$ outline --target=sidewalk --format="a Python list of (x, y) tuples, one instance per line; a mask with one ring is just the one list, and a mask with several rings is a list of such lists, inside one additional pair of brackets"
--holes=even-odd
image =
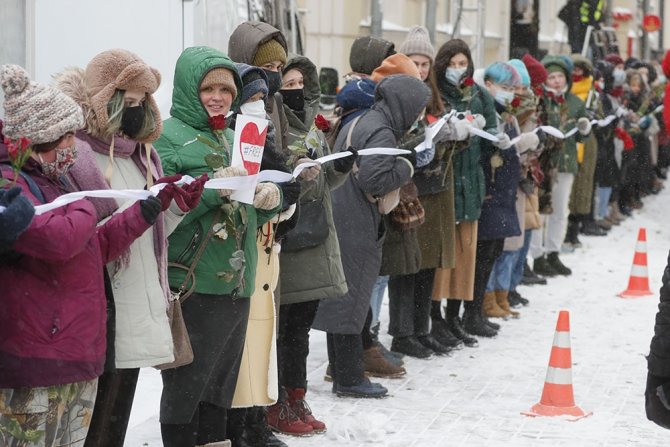
[[(309, 382), (308, 401), (316, 416), (328, 424), (328, 434), (306, 438), (281, 437), (292, 447), (309, 446), (414, 446), (421, 447), (444, 446), (666, 446), (670, 433), (647, 421), (644, 412), (644, 390), (646, 378), (646, 361), (658, 300), (658, 291), (670, 244), (670, 210), (666, 205), (670, 200), (670, 192), (666, 189), (657, 196), (646, 199), (644, 208), (605, 238), (581, 237), (584, 248), (561, 258), (575, 271), (571, 277), (550, 279), (547, 286), (524, 287), (519, 290), (532, 303), (521, 311), (521, 319), (502, 322), (500, 334), (494, 339), (480, 339), (479, 348), (465, 348), (452, 356), (406, 361), (407, 375), (404, 379), (381, 381), (390, 391), (390, 396), (380, 400), (337, 399), (331, 392), (331, 384), (323, 381), (327, 360), (325, 334), (312, 331), (310, 356), (308, 360)], [(520, 414), (539, 401), (546, 373), (558, 311), (564, 309), (570, 310), (575, 403), (594, 416), (572, 423), (559, 418), (529, 418)], [(160, 446), (160, 429), (157, 418), (161, 384), (158, 371), (144, 369), (140, 375), (126, 446)], [(639, 226), (646, 227), (651, 288), (655, 296), (626, 300), (616, 297), (627, 285)], [(381, 340), (389, 347), (390, 339), (385, 333), (388, 309), (385, 303)]]

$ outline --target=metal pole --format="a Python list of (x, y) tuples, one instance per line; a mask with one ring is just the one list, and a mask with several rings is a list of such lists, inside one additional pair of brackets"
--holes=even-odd
[(477, 7), (478, 22), (477, 39), (477, 47), (476, 68), (484, 68), (485, 44), (485, 23), (484, 0), (478, 0)]
[[(650, 52), (649, 37), (649, 33), (643, 29), (642, 31), (641, 46), (641, 50), (640, 55), (642, 59), (647, 60), (649, 59)], [(640, 20), (640, 25), (643, 25), (643, 20), (649, 11), (649, 0), (642, 0), (642, 20)]]
[(661, 27), (659, 30), (659, 49), (664, 50), (664, 39), (665, 17), (665, 0), (661, 0), (660, 2), (659, 0), (659, 15), (661, 18)]
[(297, 37), (298, 33), (297, 32), (296, 15), (297, 9), (296, 4), (296, 0), (290, 0), (290, 16), (291, 38), (291, 51), (294, 55), (298, 53), (297, 48)]
[(383, 17), (382, 6), (382, 0), (371, 0), (371, 22), (370, 35), (377, 37), (382, 37), (382, 21)]
[(434, 43), (435, 41), (436, 20), (437, 4), (437, 0), (426, 0), (426, 10), (425, 25), (428, 30), (430, 40)]
[(460, 29), (461, 19), (463, 11), (463, 0), (459, 0), (456, 3), (456, 18), (453, 25), (451, 39), (460, 38)]

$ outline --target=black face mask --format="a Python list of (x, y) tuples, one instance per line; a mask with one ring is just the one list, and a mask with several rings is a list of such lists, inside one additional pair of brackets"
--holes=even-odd
[(304, 98), (304, 89), (282, 89), (278, 91), (281, 93), (283, 99), (283, 103), (287, 105), (291, 110), (296, 111), (303, 111), (305, 103)]
[(131, 138), (135, 138), (143, 126), (144, 122), (145, 111), (143, 105), (132, 107), (128, 107), (124, 110), (121, 121), (121, 129), (125, 135)]
[(268, 88), (269, 92), (268, 96), (272, 96), (280, 90), (282, 80), (280, 72), (271, 71), (264, 69), (263, 70), (267, 76), (268, 80)]

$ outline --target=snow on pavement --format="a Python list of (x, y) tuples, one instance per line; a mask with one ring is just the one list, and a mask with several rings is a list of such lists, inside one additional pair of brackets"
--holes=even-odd
[[(336, 397), (331, 392), (331, 384), (323, 380), (327, 359), (325, 334), (312, 330), (308, 363), (309, 389), (307, 399), (315, 415), (328, 425), (328, 433), (306, 438), (281, 437), (290, 447), (313, 446), (414, 446), (421, 447), (444, 446), (667, 446), (670, 433), (647, 421), (644, 412), (644, 392), (646, 377), (646, 360), (658, 302), (658, 291), (670, 244), (670, 211), (664, 206), (670, 198), (670, 191), (666, 188), (658, 195), (645, 199), (645, 207), (612, 231), (608, 237), (580, 237), (584, 247), (571, 254), (562, 255), (563, 262), (573, 269), (573, 276), (549, 279), (548, 286), (521, 287), (519, 291), (532, 303), (521, 311), (521, 319), (502, 322), (500, 334), (494, 339), (480, 339), (480, 347), (460, 349), (450, 357), (434, 357), (428, 360), (406, 359), (407, 376), (401, 379), (379, 380), (390, 389), (389, 398), (368, 400)], [(574, 392), (576, 404), (594, 415), (575, 422), (559, 418), (532, 418), (520, 415), (540, 400), (558, 313), (562, 309), (570, 310)], [(161, 446), (158, 414), (161, 385), (159, 373), (152, 369), (142, 369), (125, 446)], [(650, 279), (653, 296), (634, 299), (622, 299), (615, 296), (627, 286), (639, 227), (646, 227)], [(383, 329), (382, 342), (389, 347), (391, 339)], [(388, 307), (385, 302), (383, 327), (388, 322)]]

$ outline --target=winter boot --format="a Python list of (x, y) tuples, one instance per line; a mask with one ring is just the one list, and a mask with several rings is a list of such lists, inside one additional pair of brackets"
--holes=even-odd
[(547, 261), (552, 268), (560, 275), (564, 276), (568, 276), (572, 274), (572, 271), (561, 262), (558, 256), (558, 252), (552, 252), (547, 255)]
[(339, 397), (372, 398), (381, 398), (386, 397), (388, 390), (380, 384), (370, 382), (367, 376), (361, 383), (350, 386), (339, 385), (335, 381), (333, 385), (333, 390), (337, 395)]
[(579, 242), (578, 236), (580, 229), (580, 222), (576, 217), (570, 216), (567, 229), (565, 238), (564, 243), (574, 248), (579, 248), (583, 246), (580, 240)]
[(494, 318), (504, 318), (509, 317), (510, 313), (501, 308), (497, 302), (495, 292), (485, 292), (483, 306), (483, 311), (486, 316)]
[(470, 335), (466, 331), (463, 327), (460, 317), (456, 316), (451, 316), (447, 315), (446, 320), (446, 324), (449, 331), (456, 337), (463, 341), (463, 342), (466, 347), (478, 347), (478, 340)]
[(521, 282), (522, 285), (546, 285), (548, 280), (536, 274), (530, 267), (527, 262), (525, 262), (523, 276)]
[(451, 351), (451, 348), (441, 344), (440, 342), (431, 335), (428, 334), (423, 336), (418, 336), (417, 338), (422, 345), (427, 348), (431, 350), (438, 355), (450, 355)]
[(426, 347), (414, 336), (407, 336), (405, 337), (394, 337), (391, 346), (391, 350), (395, 352), (399, 352), (412, 357), (423, 359), (429, 358), (433, 354), (432, 350)]
[(294, 412), (288, 402), (281, 402), (281, 401), (268, 408), (267, 413), (267, 424), (274, 431), (288, 435), (295, 436), (311, 436), (313, 433), (313, 427), (310, 425), (302, 421)]
[(285, 443), (275, 437), (273, 433), (268, 426), (266, 418), (266, 411), (264, 407), (252, 407), (247, 410), (247, 417), (245, 423), (245, 428), (240, 442), (233, 440), (234, 447), (289, 447)]
[(448, 347), (453, 350), (462, 349), (463, 345), (463, 341), (452, 334), (449, 330), (446, 321), (441, 318), (439, 319), (431, 319), (431, 335), (439, 342), (443, 345)]
[(204, 445), (195, 447), (231, 447), (232, 445), (230, 440), (224, 440), (226, 441), (221, 441), (212, 443), (208, 443)]
[(329, 382), (333, 382), (332, 373), (332, 369), (330, 364), (328, 364), (326, 371), (324, 375), (324, 381)]
[(490, 338), (497, 335), (497, 331), (490, 326), (486, 324), (482, 316), (481, 309), (475, 308), (468, 309), (466, 308), (463, 319), (463, 326), (466, 331), (471, 334)]
[(285, 388), (288, 395), (288, 402), (291, 408), (301, 421), (311, 426), (314, 433), (324, 433), (326, 430), (326, 424), (316, 419), (313, 415), (311, 409), (305, 400), (305, 388)]
[(596, 224), (595, 220), (587, 220), (584, 221), (581, 229), (581, 233), (587, 236), (607, 236), (607, 231)]
[(514, 308), (522, 306), (528, 306), (529, 304), (529, 300), (523, 297), (515, 290), (512, 290), (509, 292), (508, 299), (511, 307)]
[(365, 374), (369, 376), (385, 378), (398, 378), (403, 376), (406, 374), (406, 370), (402, 367), (394, 364), (386, 359), (378, 345), (363, 351), (363, 365)]
[(510, 314), (515, 319), (520, 317), (520, 313), (515, 311), (511, 311), (510, 304), (508, 298), (509, 292), (505, 290), (496, 290), (495, 293), (495, 298), (497, 303), (502, 310)]
[(547, 277), (553, 277), (558, 275), (558, 273), (548, 261), (547, 257), (543, 256), (534, 259), (533, 271), (537, 274)]
[(496, 323), (489, 319), (486, 315), (482, 313), (482, 318), (485, 324), (487, 325), (496, 331), (499, 331), (501, 327), (500, 324)]
[(380, 342), (378, 341), (374, 343), (374, 347), (378, 347), (380, 351), (386, 360), (396, 366), (403, 366), (404, 364), (403, 358), (405, 354), (390, 351)]
[(620, 224), (626, 217), (620, 211), (618, 204), (618, 202), (614, 202), (609, 205), (609, 213), (608, 215), (609, 219)]

